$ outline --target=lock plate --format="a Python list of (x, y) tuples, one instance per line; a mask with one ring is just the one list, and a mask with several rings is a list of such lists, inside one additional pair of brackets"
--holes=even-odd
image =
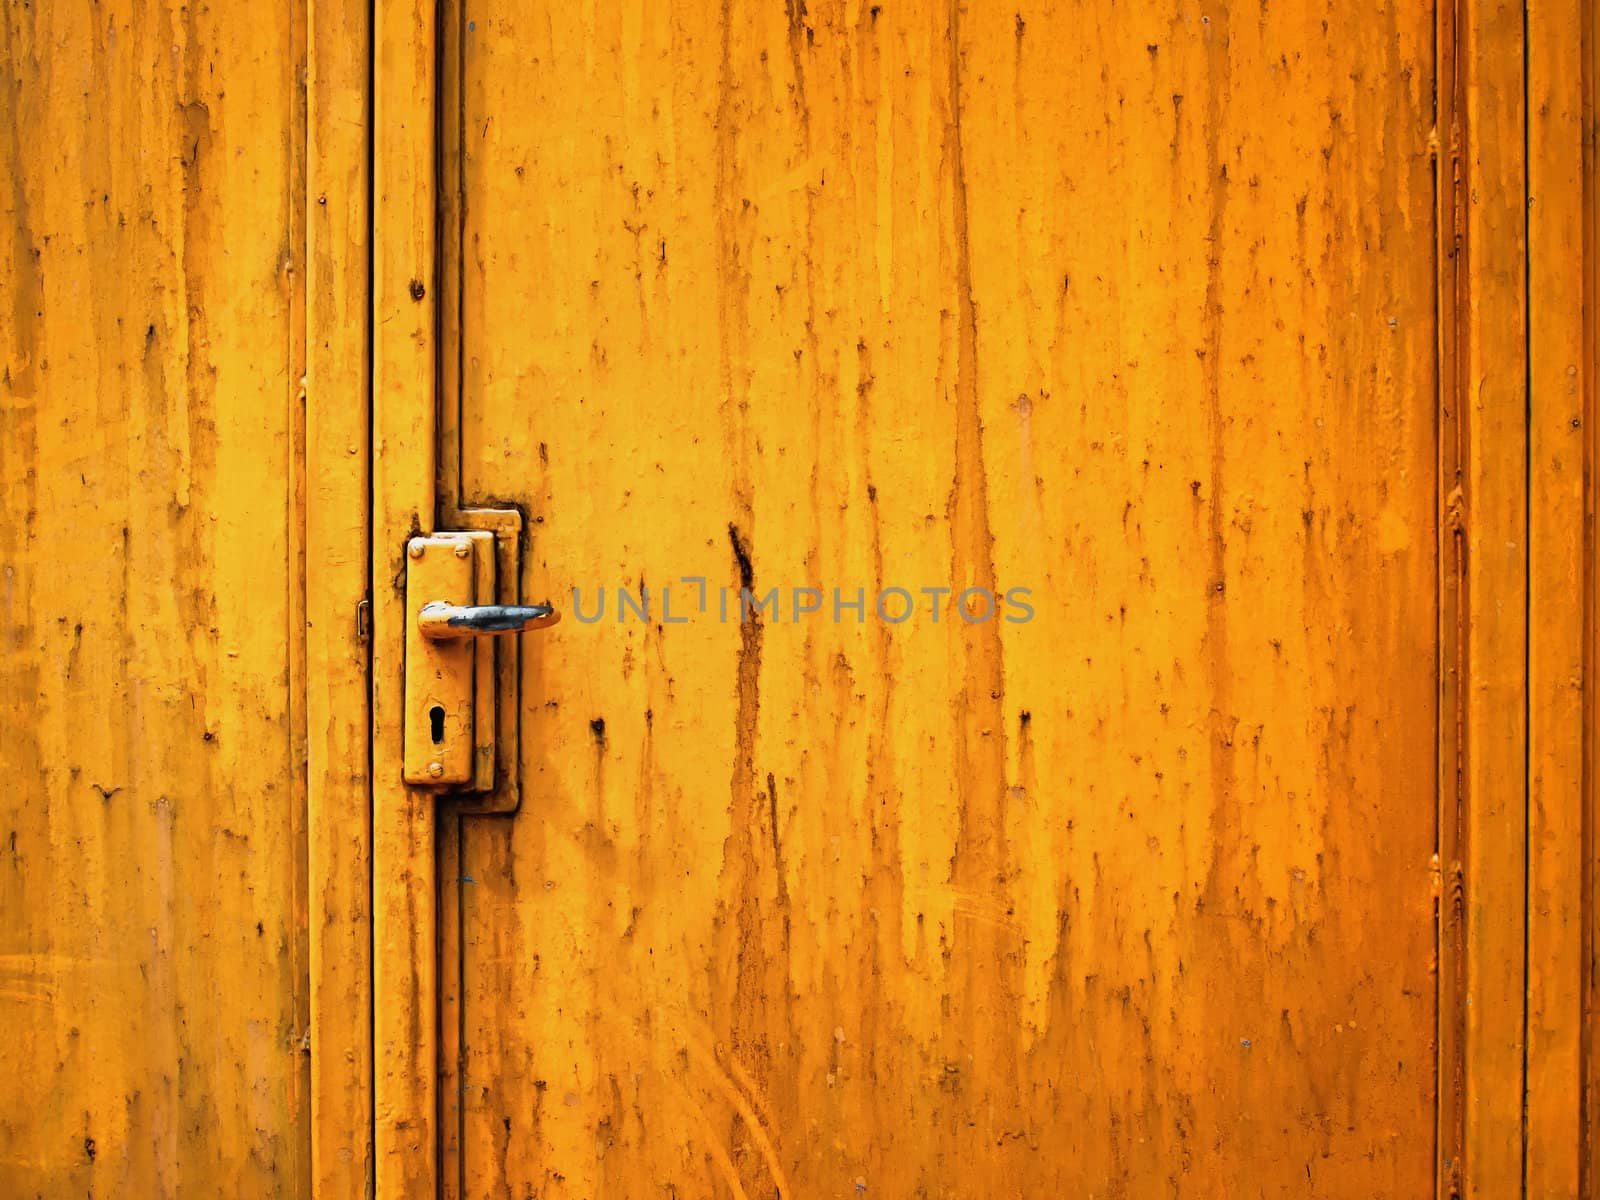
[[(413, 537), (407, 545), (404, 779), (409, 784), (426, 787), (471, 787), (478, 779), (475, 711), (478, 704), (478, 660), (483, 651), (479, 639), (434, 640), (423, 636), (417, 615), (426, 604), (472, 605), (477, 602), (482, 574), (479, 559), (489, 560), (487, 589), (493, 591), (492, 534), (453, 533)], [(487, 539), (491, 544), (480, 553), (474, 540)], [(487, 777), (493, 779), (492, 737)], [(492, 690), (492, 648), (489, 669), (484, 673)]]
[(404, 778), (409, 785), (447, 790), (458, 812), (467, 814), (515, 812), (519, 801), (519, 685), (521, 677), (521, 634), (553, 625), (560, 617), (548, 604), (528, 606), (518, 603), (522, 518), (518, 510), (462, 509), (449, 515), (460, 530), (413, 537), (407, 544)]

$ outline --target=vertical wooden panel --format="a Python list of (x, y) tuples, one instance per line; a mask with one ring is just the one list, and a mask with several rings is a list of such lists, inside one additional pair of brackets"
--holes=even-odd
[(365, 1197), (373, 1188), (372, 1093), (371, 845), (367, 652), (359, 609), (369, 594), (369, 318), (371, 45), (368, 0), (311, 0), (308, 79), (308, 340), (306, 637), (308, 642), (309, 820), (312, 1052), (312, 1160), (316, 1192), (323, 1196)]
[(8, 781), (0, 812), (0, 1071), (12, 1082), (0, 1104), (0, 1191), (8, 1195), (308, 1195), (309, 1182), (300, 736), (296, 728), (300, 624), (296, 476), (299, 383), (300, 7), (293, 3), (202, 7), (131, 0), (94, 3), (10, 4), (0, 18), (7, 116), (0, 140), (5, 235), (0, 238), (0, 498), (0, 677), (0, 771)]
[(1527, 894), (1528, 453), (1524, 26), (1521, 6), (1496, 0), (1470, 0), (1457, 6), (1456, 57), (1461, 142), (1457, 284), (1449, 317), (1456, 324), (1455, 376), (1446, 383), (1460, 429), (1461, 477), (1451, 516), (1464, 524), (1462, 614), (1465, 626), (1460, 697), (1464, 881), (1463, 1120), (1465, 1195), (1503, 1198), (1521, 1188), (1525, 1148), (1523, 1131), (1525, 983), (1524, 899)]
[(1585, 180), (1594, 163), (1585, 138), (1589, 4), (1533, 0), (1528, 4), (1528, 243), (1530, 428), (1529, 741), (1527, 1106), (1526, 1195), (1531, 1198), (1579, 1197), (1582, 1135), (1586, 841), (1583, 706), (1589, 611), (1585, 588), (1589, 537), (1584, 512), (1594, 377), (1587, 326), (1592, 322), (1593, 229), (1586, 214)]
[(434, 516), (435, 328), (435, 15), (432, 0), (379, 0), (375, 8), (373, 276), (372, 751), (374, 1099), (376, 1195), (381, 1199), (434, 1195), (438, 1185), (434, 799), (430, 793), (409, 790), (401, 783), (405, 542), (410, 533), (432, 530)]

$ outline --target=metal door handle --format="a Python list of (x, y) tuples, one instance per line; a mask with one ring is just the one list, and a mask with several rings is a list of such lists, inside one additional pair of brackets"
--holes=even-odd
[(544, 605), (457, 605), (436, 601), (425, 605), (419, 610), (417, 619), (418, 629), (423, 637), (432, 640), (443, 640), (508, 634), (544, 628), (559, 622), (560, 614), (551, 607)]

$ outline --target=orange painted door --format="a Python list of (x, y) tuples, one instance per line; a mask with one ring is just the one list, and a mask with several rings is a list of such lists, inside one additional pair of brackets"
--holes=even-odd
[(1424, 1196), (1435, 1172), (1441, 513), (1434, 15), (1427, 7), (886, 3), (595, 5), (459, 0), (442, 11), (442, 506), (517, 505), (528, 521), (520, 593), (555, 600), (565, 621), (523, 640), (519, 812), (481, 817), (439, 809), (441, 1169), (447, 1194), (472, 1197)]

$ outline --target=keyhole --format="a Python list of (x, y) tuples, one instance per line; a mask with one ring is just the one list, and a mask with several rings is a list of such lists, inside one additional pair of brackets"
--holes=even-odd
[(430, 708), (429, 713), (432, 740), (435, 745), (443, 744), (444, 735), (445, 709), (441, 706), (435, 705)]

